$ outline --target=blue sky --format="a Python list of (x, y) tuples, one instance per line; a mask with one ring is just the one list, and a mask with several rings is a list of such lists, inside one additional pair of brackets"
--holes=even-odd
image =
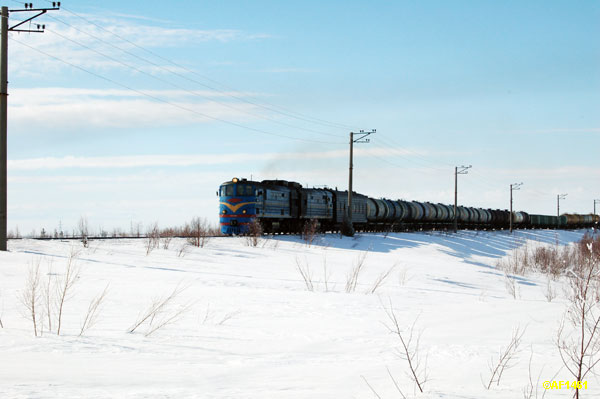
[[(568, 212), (591, 213), (594, 198), (600, 198), (598, 158), (600, 131), (600, 4), (596, 1), (368, 1), (287, 1), (153, 2), (63, 2), (63, 10), (39, 18), (47, 26), (44, 34), (9, 34), (9, 227), (27, 233), (33, 229), (71, 228), (84, 215), (94, 228), (128, 228), (131, 223), (174, 225), (198, 216), (217, 221), (218, 201), (214, 194), (220, 183), (233, 177), (278, 178), (314, 185), (346, 187), (348, 131), (378, 129), (371, 141), (356, 148), (354, 189), (367, 195), (452, 203), (454, 165), (474, 165), (469, 174), (459, 178), (459, 203), (471, 206), (508, 208), (509, 183), (525, 183), (515, 197), (515, 207), (533, 213), (556, 214), (556, 194), (569, 193), (560, 208)], [(15, 9), (19, 2), (2, 2)], [(21, 15), (13, 13), (10, 21), (18, 21)]]

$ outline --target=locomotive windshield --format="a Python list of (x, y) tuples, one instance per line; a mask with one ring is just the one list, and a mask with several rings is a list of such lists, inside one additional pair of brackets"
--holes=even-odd
[(241, 196), (254, 196), (254, 187), (249, 184), (228, 184), (220, 186), (220, 196), (232, 196), (236, 195)]
[(254, 195), (254, 191), (252, 185), (244, 184), (238, 184), (237, 187), (237, 195), (242, 196), (250, 196)]
[(235, 185), (233, 184), (227, 184), (229, 185), (224, 185), (220, 187), (220, 196), (231, 196), (235, 195)]

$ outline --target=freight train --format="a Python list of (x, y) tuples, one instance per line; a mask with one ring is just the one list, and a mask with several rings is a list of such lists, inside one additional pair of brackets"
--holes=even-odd
[[(321, 231), (341, 231), (348, 213), (348, 192), (329, 188), (303, 188), (300, 183), (281, 180), (250, 181), (246, 179), (233, 178), (220, 186), (218, 193), (220, 200), (220, 224), (222, 233), (228, 235), (246, 234), (258, 222), (263, 232), (272, 233), (294, 233), (301, 232), (307, 222), (316, 223)], [(353, 192), (352, 197), (352, 219), (354, 230), (362, 231), (444, 230), (452, 228), (454, 221), (454, 206), (436, 203), (387, 199), (383, 198), (377, 199)], [(557, 216), (529, 214), (524, 212), (513, 212), (513, 228), (581, 228), (597, 226), (600, 218), (596, 215), (565, 214)], [(509, 229), (510, 214), (508, 210), (491, 209), (457, 206), (457, 221), (459, 229)]]

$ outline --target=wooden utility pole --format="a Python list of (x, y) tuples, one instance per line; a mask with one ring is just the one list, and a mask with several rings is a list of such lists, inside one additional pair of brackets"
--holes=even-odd
[[(8, 82), (8, 32), (44, 33), (45, 25), (33, 25), (38, 29), (16, 29), (20, 26), (44, 14), (50, 10), (58, 10), (60, 6), (60, 2), (53, 2), (51, 8), (38, 8), (34, 9), (32, 3), (24, 3), (24, 9), (14, 9), (10, 10), (5, 6), (1, 6), (0, 39), (0, 251), (7, 251), (7, 102), (8, 92), (7, 88)], [(37, 12), (37, 14), (20, 22), (9, 28), (9, 12)]]
[(509, 221), (510, 219), (509, 226), (509, 230), (512, 234), (513, 228), (513, 190), (520, 190), (520, 185), (521, 187), (523, 183), (515, 183), (510, 185), (510, 210)]
[(468, 165), (470, 166), (465, 166), (455, 167), (455, 189), (454, 210), (454, 231), (456, 234), (457, 230), (458, 219), (457, 208), (457, 178), (459, 174), (468, 174), (468, 169), (472, 167), (472, 165)]
[(1, 8), (0, 43), (0, 137), (0, 230), (0, 251), (7, 251), (7, 99), (8, 95), (7, 90), (7, 63), (8, 37), (8, 7), (4, 6)]
[[(353, 143), (368, 143), (370, 140), (366, 138), (368, 135), (376, 133), (376, 129), (373, 129), (369, 132), (365, 132), (363, 129), (358, 132), (350, 132), (349, 137), (350, 152), (349, 161), (349, 173), (348, 196), (348, 202), (346, 218), (348, 231), (347, 230), (348, 235), (353, 235), (354, 231), (352, 221), (352, 202), (353, 180)], [(359, 136), (358, 138), (354, 138), (354, 136)]]

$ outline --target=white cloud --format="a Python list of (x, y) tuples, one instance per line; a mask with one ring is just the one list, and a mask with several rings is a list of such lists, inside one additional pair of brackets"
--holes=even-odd
[[(16, 160), (8, 160), (8, 167), (10, 171), (26, 170), (74, 168), (104, 168), (108, 169), (142, 167), (175, 167), (201, 165), (217, 165), (239, 163), (252, 161), (269, 162), (280, 159), (291, 160), (323, 160), (345, 158), (349, 155), (346, 149), (338, 150), (315, 152), (262, 153), (201, 154), (191, 155), (139, 155), (92, 157), (78, 157), (74, 156), (37, 158)], [(355, 149), (354, 157), (367, 157), (375, 155), (389, 155), (389, 150), (378, 148), (372, 149)], [(288, 167), (295, 167), (291, 163)]]
[[(74, 100), (81, 101), (90, 97), (103, 98), (144, 97), (138, 93), (132, 90), (120, 89), (105, 89), (83, 88), (55, 87), (45, 87), (41, 88), (18, 88), (11, 91), (10, 103), (13, 105), (26, 105), (49, 104), (48, 98), (51, 97), (53, 103), (63, 102), (68, 103)], [(227, 98), (233, 96), (240, 98), (244, 98), (250, 96), (259, 96), (263, 94), (259, 93), (230, 91), (219, 92), (207, 90), (175, 90), (143, 90), (143, 92), (151, 96), (172, 99), (187, 99), (201, 97), (206, 99), (223, 97)]]
[[(253, 120), (260, 117), (260, 111), (252, 104), (231, 102), (226, 99), (218, 99), (223, 93), (214, 95), (210, 92), (200, 91), (187, 92), (180, 90), (157, 90), (143, 91), (147, 96), (133, 91), (112, 89), (108, 90), (57, 88), (45, 88), (43, 89), (16, 89), (11, 97), (9, 108), (10, 122), (18, 131), (25, 127), (30, 131), (43, 129), (50, 127), (57, 129), (98, 128), (128, 128), (178, 126), (212, 121), (216, 118), (237, 121)], [(244, 93), (229, 93), (241, 98)]]

